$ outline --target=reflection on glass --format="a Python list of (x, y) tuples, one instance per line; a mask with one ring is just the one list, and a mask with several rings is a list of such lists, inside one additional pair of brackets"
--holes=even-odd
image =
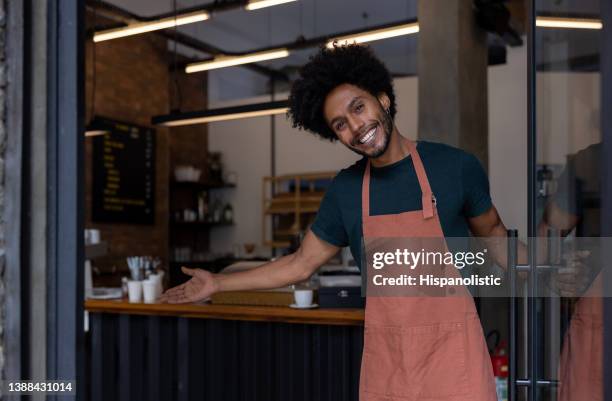
[[(540, 218), (540, 235), (558, 237), (560, 245), (566, 237), (600, 237), (601, 181), (600, 79), (599, 64), (601, 30), (538, 27), (536, 33), (537, 158), (538, 170), (538, 214)], [(601, 274), (595, 270), (583, 284), (575, 273), (591, 265), (590, 255), (580, 255), (579, 250), (561, 251), (558, 256), (577, 260), (573, 270), (555, 272), (563, 298), (540, 298), (537, 319), (541, 324), (536, 341), (540, 379), (551, 381), (552, 385), (542, 387), (538, 393), (539, 400), (579, 401), (603, 399), (602, 374), (602, 304), (600, 296)], [(536, 5), (538, 15), (595, 19), (600, 19), (599, 1), (563, 2), (548, 0), (537, 0)], [(547, 249), (547, 244), (538, 244), (538, 250)]]

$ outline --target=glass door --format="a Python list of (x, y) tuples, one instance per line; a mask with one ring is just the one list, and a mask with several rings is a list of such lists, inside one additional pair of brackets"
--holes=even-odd
[(528, 66), (529, 70), (528, 209), (528, 262), (521, 265), (515, 262), (510, 311), (510, 355), (509, 400), (578, 401), (603, 400), (603, 277), (601, 252), (607, 248), (602, 233), (602, 185), (604, 178), (604, 160), (611, 158), (602, 145), (601, 82), (602, 21), (599, 0), (532, 0), (529, 11)]

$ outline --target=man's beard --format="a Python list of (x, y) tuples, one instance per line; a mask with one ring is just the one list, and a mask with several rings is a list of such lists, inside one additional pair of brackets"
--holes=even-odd
[(383, 139), (383, 143), (379, 147), (374, 149), (370, 152), (365, 151), (349, 146), (351, 150), (360, 155), (373, 159), (375, 159), (383, 155), (386, 151), (388, 147), (390, 142), (390, 138), (393, 130), (393, 120), (390, 114), (386, 112), (381, 108), (381, 112), (382, 110), (380, 121), (382, 121)]

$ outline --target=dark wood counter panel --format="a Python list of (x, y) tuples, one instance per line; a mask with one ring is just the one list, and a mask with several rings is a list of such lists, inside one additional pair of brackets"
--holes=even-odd
[(298, 310), (285, 307), (210, 305), (131, 304), (125, 301), (88, 300), (84, 305), (89, 314), (89, 330), (86, 336), (88, 374), (86, 382), (88, 399), (94, 401), (118, 400), (181, 401), (357, 401), (360, 365), (363, 345), (363, 309), (324, 309)]
[(329, 325), (363, 325), (364, 315), (364, 309), (328, 309), (324, 308), (310, 309), (294, 309), (287, 307), (228, 305), (200, 304), (157, 304), (130, 303), (124, 300), (86, 300), (85, 309), (90, 312), (144, 315), (153, 315), (230, 320), (249, 321), (261, 321)]

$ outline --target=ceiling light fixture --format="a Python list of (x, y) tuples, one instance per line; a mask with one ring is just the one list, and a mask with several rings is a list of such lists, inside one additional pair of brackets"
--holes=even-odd
[(296, 1), (298, 0), (251, 0), (245, 7), (246, 9), (251, 11), (259, 9), (273, 6)]
[(327, 47), (332, 47), (334, 42), (342, 44), (355, 42), (361, 43), (415, 33), (419, 32), (419, 27), (417, 21), (413, 19), (408, 22), (404, 21), (399, 23), (385, 25), (365, 31), (357, 31), (335, 34), (331, 40), (329, 36), (320, 37), (291, 43), (282, 45), (277, 48), (258, 51), (241, 55), (222, 55), (209, 60), (201, 61), (188, 64), (185, 68), (185, 73), (191, 73), (246, 64), (275, 59), (289, 56), (291, 51), (295, 49), (300, 49), (317, 46), (327, 42)]
[(290, 53), (288, 49), (285, 48), (281, 49), (277, 49), (242, 55), (240, 56), (218, 56), (211, 60), (188, 64), (185, 69), (185, 73), (191, 73), (239, 65), (287, 57)]
[(110, 131), (106, 130), (99, 130), (89, 129), (85, 131), (85, 136), (87, 137), (91, 137), (95, 136), (104, 135)]
[(536, 26), (544, 28), (554, 28), (577, 29), (594, 29), (596, 30), (604, 28), (601, 20), (594, 19), (578, 18), (550, 17), (536, 17)]
[(168, 127), (173, 127), (231, 120), (253, 117), (266, 116), (286, 113), (288, 110), (288, 100), (278, 101), (245, 105), (191, 112), (180, 113), (158, 116), (152, 118), (152, 124)]
[(98, 42), (130, 36), (163, 29), (172, 28), (176, 26), (185, 25), (206, 20), (210, 18), (210, 14), (205, 11), (197, 11), (195, 12), (174, 16), (152, 21), (135, 23), (123, 27), (100, 31), (95, 33), (93, 38), (94, 42)]
[(384, 39), (400, 36), (418, 33), (419, 31), (419, 26), (417, 22), (411, 22), (413, 23), (404, 24), (381, 29), (377, 29), (356, 34), (337, 37), (328, 41), (326, 45), (329, 48), (334, 48), (334, 43), (337, 45), (345, 45), (353, 43), (364, 43)]

